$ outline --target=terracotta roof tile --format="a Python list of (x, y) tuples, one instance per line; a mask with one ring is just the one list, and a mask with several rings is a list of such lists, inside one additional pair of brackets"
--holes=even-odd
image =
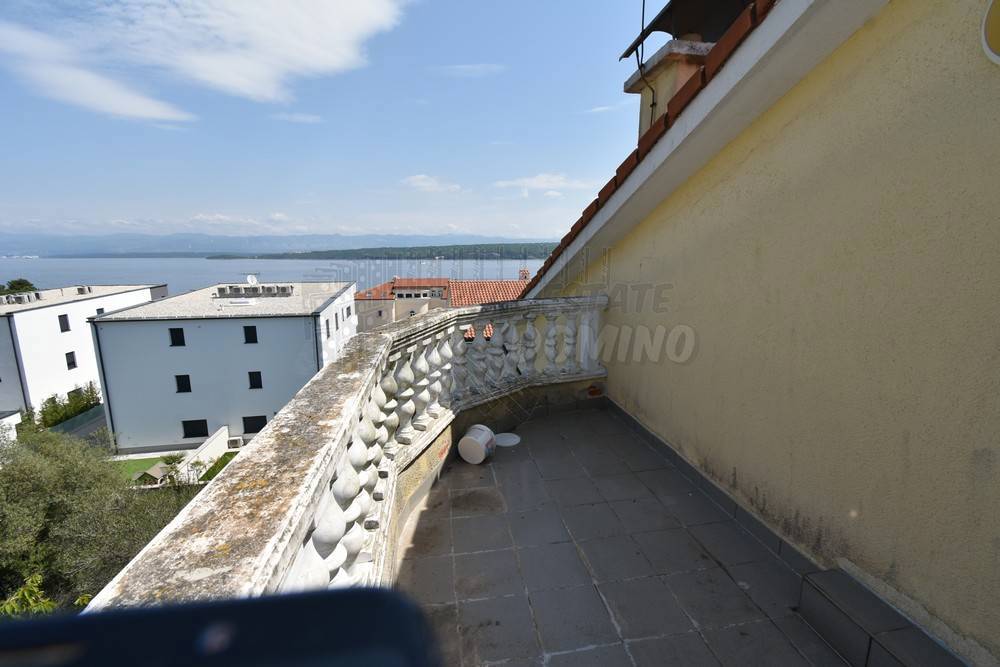
[(456, 307), (510, 301), (518, 299), (527, 282), (523, 280), (452, 280), (450, 284), (451, 297), (449, 305)]
[(429, 278), (404, 278), (396, 277), (392, 280), (356, 293), (355, 300), (395, 300), (394, 289), (403, 288), (415, 289), (420, 288), (443, 288), (442, 298), (447, 300), (448, 296), (449, 279), (437, 277)]
[[(776, 0), (756, 0), (741, 14), (708, 54), (706, 65), (702, 67), (682, 86), (668, 103), (667, 112), (658, 118), (648, 130), (640, 137), (637, 148), (620, 165), (615, 176), (601, 190), (598, 196), (587, 208), (584, 213), (545, 261), (540, 269), (524, 287), (520, 296), (524, 296), (539, 283), (542, 277), (554, 263), (556, 259), (591, 220), (598, 210), (625, 181), (651, 149), (667, 132), (681, 113), (718, 72), (739, 45), (763, 20), (774, 6)], [(711, 75), (706, 69), (710, 66)]]
[(707, 54), (705, 61), (705, 80), (711, 80), (736, 49), (752, 31), (754, 26), (753, 16), (754, 12), (754, 5), (749, 5), (745, 9)]

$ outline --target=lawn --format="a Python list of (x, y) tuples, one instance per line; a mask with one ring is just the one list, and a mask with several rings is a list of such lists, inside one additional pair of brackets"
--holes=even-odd
[(119, 467), (126, 478), (130, 481), (135, 473), (141, 472), (146, 470), (161, 460), (160, 456), (150, 458), (120, 460), (115, 462)]
[(227, 451), (202, 475), (199, 481), (207, 482), (214, 478), (226, 465), (233, 458), (239, 453), (236, 451)]

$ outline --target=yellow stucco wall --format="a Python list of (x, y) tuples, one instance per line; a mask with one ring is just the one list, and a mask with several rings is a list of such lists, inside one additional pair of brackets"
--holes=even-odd
[[(986, 0), (892, 0), (884, 10), (609, 251), (606, 275), (596, 262), (581, 283), (671, 284), (666, 315), (644, 306), (609, 310), (609, 325), (689, 325), (696, 333), (696, 351), (688, 363), (609, 361), (609, 395), (789, 537), (826, 563), (853, 568), (965, 655), (987, 663), (1000, 653), (1000, 67), (987, 59), (980, 43)], [(581, 291), (578, 284), (547, 287), (544, 296)]]

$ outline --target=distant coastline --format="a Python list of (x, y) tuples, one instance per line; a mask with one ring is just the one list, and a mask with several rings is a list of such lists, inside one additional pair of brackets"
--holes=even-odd
[(147, 252), (103, 253), (87, 253), (52, 255), (53, 258), (95, 259), (124, 258), (200, 258), (220, 260), (270, 259), (281, 260), (295, 259), (306, 260), (507, 260), (544, 259), (548, 257), (557, 244), (553, 242), (534, 242), (530, 243), (492, 243), (461, 245), (420, 246), (408, 247), (384, 247), (272, 253), (231, 253), (175, 252), (153, 253)]

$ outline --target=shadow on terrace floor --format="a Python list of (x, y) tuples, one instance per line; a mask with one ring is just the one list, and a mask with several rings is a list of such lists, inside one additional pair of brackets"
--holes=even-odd
[(398, 586), (424, 605), (438, 636), (446, 665), (561, 665), (610, 667), (638, 665), (844, 665), (838, 656), (795, 614), (799, 584), (796, 575), (671, 466), (661, 454), (640, 440), (610, 411), (588, 409), (529, 421), (518, 428), (522, 444), (498, 451), (491, 464), (478, 466), (453, 461), (432, 490), (425, 508), (414, 517), (413, 535), (400, 568)]

